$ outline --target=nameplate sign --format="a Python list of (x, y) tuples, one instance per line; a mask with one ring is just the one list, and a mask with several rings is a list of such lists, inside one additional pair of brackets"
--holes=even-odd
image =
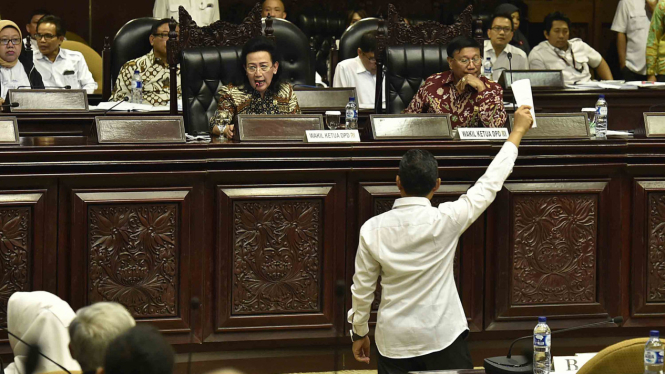
[(88, 112), (88, 100), (86, 90), (80, 89), (37, 89), (33, 90), (15, 89), (10, 89), (8, 92), (9, 103), (18, 103), (18, 107), (11, 107), (11, 112)]
[[(538, 127), (532, 128), (524, 135), (524, 139), (560, 139), (591, 138), (587, 114), (583, 112), (577, 112), (573, 113), (537, 113)], [(511, 131), (513, 127), (514, 117), (511, 113), (509, 120)]]
[(554, 356), (553, 360), (555, 371), (553, 371), (553, 374), (565, 373), (568, 374), (575, 374), (596, 354), (582, 354), (584, 355), (568, 356), (559, 356), (561, 357)]
[(508, 129), (504, 128), (467, 128), (459, 127), (457, 130), (461, 140), (504, 140), (508, 138), (509, 134)]
[(645, 132), (647, 137), (665, 137), (665, 113), (659, 112), (643, 112), (645, 127)]
[(303, 140), (308, 143), (346, 143), (361, 142), (358, 130), (306, 130), (306, 136)]
[(335, 109), (339, 110), (345, 108), (348, 102), (350, 97), (357, 97), (355, 87), (347, 88), (305, 88), (297, 87), (294, 89), (298, 100), (298, 103), (301, 109)]
[(238, 121), (238, 132), (240, 141), (303, 141), (307, 130), (323, 130), (323, 117), (321, 114), (281, 115), (241, 115), (237, 115)]
[(2, 116), (0, 119), (0, 145), (19, 144), (19, 134), (17, 122), (17, 117), (11, 116)]
[(186, 143), (186, 138), (183, 117), (179, 116), (111, 116), (99, 117), (95, 117), (98, 142), (101, 143), (124, 144), (144, 144), (167, 143)]
[(535, 89), (538, 88), (563, 88), (564, 84), (563, 75), (561, 70), (513, 70), (512, 72), (509, 70), (503, 70), (502, 73), (497, 82), (505, 89), (511, 87), (512, 83), (524, 79), (530, 80), (531, 87)]
[(452, 132), (450, 114), (372, 114), (370, 117), (373, 139), (378, 140), (388, 140), (441, 139), (453, 139)]

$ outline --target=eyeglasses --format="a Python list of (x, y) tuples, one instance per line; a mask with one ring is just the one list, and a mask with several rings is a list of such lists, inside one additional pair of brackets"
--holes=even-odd
[[(153, 36), (157, 38), (162, 37), (160, 38), (168, 39), (169, 37), (169, 33), (167, 32), (163, 33), (156, 33), (152, 34)], [(179, 37), (179, 35), (177, 32), (176, 37)]]
[(463, 58), (458, 60), (456, 59), (457, 62), (463, 65), (467, 65), (471, 62), (476, 65), (480, 65), (482, 61), (482, 59), (478, 56), (476, 56), (471, 59), (465, 58)]
[(502, 27), (497, 26), (490, 28), (495, 32), (499, 33), (502, 31), (505, 33), (511, 32), (512, 30), (512, 28), (510, 27)]
[(46, 41), (50, 41), (53, 39), (58, 37), (57, 35), (49, 34), (40, 34), (38, 33), (34, 35), (36, 40), (40, 41), (43, 37)]
[(372, 57), (373, 58), (368, 57), (368, 54), (364, 52), (361, 51), (365, 57), (366, 58), (367, 58), (370, 63), (376, 63), (376, 58)]
[(12, 39), (0, 39), (0, 45), (8, 45), (9, 41), (10, 42), (15, 46), (20, 45), (22, 42), (20, 38), (16, 38)]
[[(257, 66), (253, 65), (246, 67), (247, 72), (252, 73), (256, 73), (258, 69)], [(264, 72), (265, 72), (269, 71), (272, 66), (267, 64), (264, 64), (259, 66), (261, 71)]]

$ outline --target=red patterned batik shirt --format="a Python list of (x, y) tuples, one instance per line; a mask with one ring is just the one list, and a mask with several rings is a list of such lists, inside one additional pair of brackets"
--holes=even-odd
[(455, 87), (452, 70), (435, 74), (427, 78), (403, 113), (438, 113), (451, 114), (452, 128), (463, 127), (503, 127), (507, 117), (503, 104), (503, 91), (500, 85), (482, 76), (480, 78), (487, 88), (480, 93), (468, 86), (461, 94)]

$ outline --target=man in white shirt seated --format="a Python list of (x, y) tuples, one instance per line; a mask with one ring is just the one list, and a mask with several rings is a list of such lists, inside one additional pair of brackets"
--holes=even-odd
[(169, 18), (173, 17), (177, 22), (179, 19), (179, 6), (183, 6), (198, 26), (207, 26), (220, 19), (219, 0), (155, 0), (153, 11), (153, 17), (158, 19)]
[(271, 17), (276, 18), (285, 19), (287, 15), (284, 4), (281, 0), (264, 0), (262, 4), (262, 18), (265, 18), (270, 15)]
[[(357, 57), (344, 60), (338, 63), (335, 72), (333, 82), (333, 87), (356, 87), (357, 101), (361, 108), (375, 108), (375, 98), (377, 66), (375, 56), (377, 31), (373, 30), (367, 32), (361, 37), (360, 46), (357, 51), (358, 55)], [(382, 104), (385, 108), (385, 90), (382, 90)]]
[(38, 48), (37, 42), (34, 37), (37, 32), (37, 24), (40, 19), (44, 16), (50, 14), (50, 12), (44, 9), (36, 9), (31, 13), (30, 22), (26, 24), (26, 30), (28, 34), (24, 39), (24, 43), (30, 43), (32, 51), (35, 52)]
[(60, 47), (63, 41), (66, 32), (62, 21), (59, 17), (52, 15), (47, 15), (39, 20), (35, 37), (38, 43), (39, 50), (34, 52), (34, 60), (35, 66), (41, 75), (46, 88), (65, 88), (68, 86), (73, 89), (85, 89), (89, 95), (96, 90), (98, 86), (93, 77), (81, 52), (64, 49)]
[[(491, 27), (487, 30), (489, 39), (484, 41), (484, 58), (491, 58), (492, 66), (492, 76), (494, 81), (498, 81), (503, 71), (509, 71), (512, 65), (512, 70), (528, 70), (528, 61), (526, 53), (520, 49), (514, 46), (509, 44), (513, 37), (513, 31), (514, 27), (511, 15), (507, 14), (498, 14), (493, 16)], [(508, 60), (508, 53), (511, 53), (512, 62)]]
[(468, 334), (468, 325), (454, 280), (453, 261), (460, 236), (489, 206), (513, 169), (521, 140), (533, 123), (528, 106), (522, 106), (515, 113), (514, 127), (508, 139), (478, 182), (456, 201), (447, 202), (433, 208), (430, 201), (440, 186), (437, 161), (430, 152), (415, 149), (409, 150), (401, 160), (396, 181), (401, 197), (395, 201), (392, 210), (372, 218), (363, 224), (360, 232), (352, 288), (352, 308), (348, 313), (348, 322), (352, 324), (352, 351), (357, 361), (369, 363), (370, 346), (368, 322), (379, 275), (382, 289), (375, 334), (378, 351), (378, 374), (385, 374), (474, 368), (465, 339)]
[(598, 79), (603, 80), (613, 80), (612, 74), (607, 63), (598, 52), (580, 39), (576, 38), (569, 40), (570, 24), (570, 19), (560, 12), (553, 12), (546, 16), (544, 22), (545, 26), (544, 35), (546, 40), (537, 45), (530, 53), (528, 58), (530, 70), (562, 70), (565, 84), (574, 84), (578, 82), (586, 82), (592, 79), (590, 68), (594, 68)]

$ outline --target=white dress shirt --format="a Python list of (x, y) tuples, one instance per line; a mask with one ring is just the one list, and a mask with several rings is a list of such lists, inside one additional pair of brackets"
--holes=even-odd
[(590, 66), (594, 68), (598, 67), (602, 61), (602, 56), (594, 49), (577, 37), (569, 41), (569, 48), (565, 51), (557, 48), (552, 45), (546, 40), (538, 44), (530, 53), (528, 57), (530, 70), (562, 70), (565, 84), (573, 84), (576, 82), (586, 82), (591, 80)]
[(646, 75), (646, 46), (650, 24), (651, 14), (647, 12), (646, 4), (644, 0), (621, 0), (618, 5), (611, 28), (612, 31), (618, 32), (626, 34), (627, 43), (626, 48), (626, 67), (633, 72), (639, 74)]
[(492, 202), (511, 171), (518, 153), (515, 144), (506, 142), (485, 173), (470, 190), (456, 201), (444, 203), (432, 208), (430, 201), (423, 197), (404, 197), (396, 200), (392, 210), (369, 219), (361, 228), (352, 287), (352, 308), (348, 313), (348, 320), (357, 334), (364, 335), (369, 332), (368, 321), (378, 277), (381, 276), (382, 291), (375, 337), (376, 344), (381, 355), (391, 358), (405, 358), (416, 357), (445, 349), (469, 328), (454, 280), (453, 265), (456, 248), (461, 235), (485, 210)]
[(98, 86), (89, 70), (84, 57), (81, 52), (61, 48), (54, 62), (52, 62), (38, 50), (34, 54), (34, 61), (35, 67), (42, 77), (45, 88), (54, 87), (64, 87), (69, 85), (73, 89), (85, 89), (89, 95), (96, 90)]
[(29, 89), (30, 87), (30, 83), (29, 78), (20, 60), (14, 67), (10, 68), (0, 67), (0, 81), (1, 87), (0, 94), (0, 98), (5, 98), (9, 89), (18, 89), (19, 87)]
[[(375, 102), (376, 80), (376, 75), (372, 75), (364, 66), (358, 55), (354, 58), (348, 59), (338, 62), (335, 72), (333, 83), (333, 87), (356, 87), (357, 101), (360, 108), (374, 108)], [(385, 88), (382, 92), (382, 104), (385, 108)]]
[(528, 70), (529, 68), (528, 59), (526, 53), (517, 47), (507, 44), (503, 51), (497, 56), (490, 40), (485, 40), (484, 45), (484, 59), (491, 58), (492, 66), (492, 75), (495, 82), (497, 81), (504, 70), (508, 71), (510, 68), (510, 61), (508, 60), (507, 53), (512, 53), (512, 70)]
[(198, 26), (208, 26), (216, 21), (220, 20), (219, 0), (155, 0), (153, 11), (153, 17), (160, 19), (173, 17), (177, 22), (179, 19), (179, 6), (183, 6)]

